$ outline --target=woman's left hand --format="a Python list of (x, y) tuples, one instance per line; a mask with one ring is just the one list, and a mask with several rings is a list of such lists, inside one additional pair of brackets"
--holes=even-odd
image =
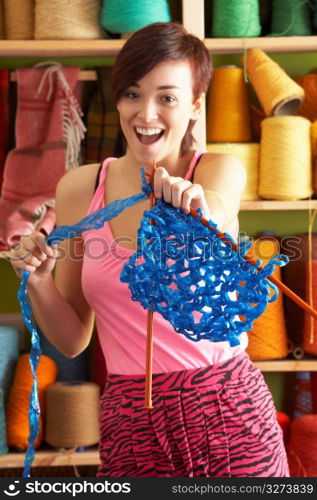
[(196, 210), (199, 208), (202, 209), (203, 215), (208, 221), (210, 217), (209, 210), (201, 184), (192, 184), (189, 180), (185, 180), (180, 177), (174, 177), (169, 175), (166, 169), (162, 167), (158, 167), (155, 172), (154, 177), (154, 194), (155, 198), (159, 198), (163, 197), (164, 201), (171, 204), (177, 208), (181, 208), (187, 215), (190, 211), (190, 206)]

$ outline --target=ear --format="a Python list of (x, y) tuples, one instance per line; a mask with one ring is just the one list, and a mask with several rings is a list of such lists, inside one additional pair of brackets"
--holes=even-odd
[(194, 101), (193, 106), (192, 115), (191, 119), (193, 120), (197, 120), (203, 110), (205, 101), (205, 93), (201, 93), (199, 97)]

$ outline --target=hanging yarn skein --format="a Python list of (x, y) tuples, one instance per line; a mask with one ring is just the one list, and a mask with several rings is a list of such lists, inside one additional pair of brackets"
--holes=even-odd
[(99, 405), (100, 389), (99, 385), (91, 382), (70, 381), (68, 382), (56, 382), (48, 387), (46, 394), (45, 437), (45, 441), (52, 446), (56, 448), (74, 448), (93, 445), (99, 442), (100, 437), (99, 428)]
[(214, 0), (213, 4), (212, 21), (212, 31), (211, 35), (214, 37), (222, 37), (226, 38), (231, 37), (256, 37), (260, 36), (261, 31), (259, 5), (259, 0), (226, 0), (225, 2), (222, 0)]
[[(261, 316), (254, 321), (253, 327), (248, 337), (249, 339), (247, 350), (251, 360), (258, 360), (279, 359), (287, 357), (288, 351), (288, 346), (286, 326), (283, 308), (283, 297), (280, 293), (277, 300), (269, 304), (267, 308)], [(280, 252), (280, 247), (278, 239), (274, 236), (269, 236), (264, 232), (254, 239), (252, 246), (249, 252), (252, 258), (261, 259), (263, 263), (267, 262), (275, 255)], [(281, 269), (276, 267), (273, 274), (277, 279), (281, 280)]]
[(133, 0), (104, 0), (100, 17), (101, 26), (108, 32), (114, 34), (132, 33), (150, 24), (157, 22), (167, 22), (171, 21), (171, 16), (169, 6), (167, 0), (155, 0), (155, 2), (148, 0), (139, 0), (136, 2)]
[(261, 137), (260, 158), (259, 181), (259, 195), (263, 198), (277, 200), (299, 200), (311, 197), (312, 191), (311, 152), (310, 131), (311, 124), (307, 119), (296, 116), (275, 116), (264, 119), (261, 123), (262, 133)]
[(259, 159), (259, 144), (255, 143), (215, 143), (207, 143), (207, 152), (229, 154), (234, 156), (239, 160), (246, 169), (247, 179), (245, 187), (241, 195), (241, 201), (250, 201), (259, 199), (258, 192), (258, 181)]
[(273, 0), (271, 31), (270, 36), (307, 36), (312, 34), (311, 17), (311, 5), (310, 0)]
[(225, 67), (215, 68), (208, 95), (207, 116), (207, 142), (251, 142), (251, 137), (249, 110), (249, 103), (247, 86), (244, 80), (243, 73), (243, 69), (235, 66), (223, 66)]
[(302, 87), (296, 83), (292, 78), (288, 76), (284, 70), (259, 48), (252, 48), (247, 51), (246, 60), (246, 67), (247, 75), (267, 116), (276, 115), (274, 116), (290, 115), (296, 112), (302, 103), (305, 95)]
[(26, 40), (34, 38), (34, 16), (35, 0), (3, 0), (4, 25), (6, 38), (12, 40)]
[(103, 34), (99, 22), (100, 0), (49, 0), (36, 0), (35, 17), (35, 39), (42, 40), (48, 40), (97, 39), (103, 38)]

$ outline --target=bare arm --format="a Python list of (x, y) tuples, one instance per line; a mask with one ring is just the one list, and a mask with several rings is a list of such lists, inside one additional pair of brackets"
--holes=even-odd
[[(23, 246), (31, 255), (28, 259), (28, 264), (34, 265), (34, 269), (30, 275), (28, 290), (36, 321), (40, 328), (53, 345), (68, 357), (74, 357), (84, 350), (89, 343), (93, 331), (94, 315), (86, 301), (81, 286), (81, 280), (83, 245), (81, 238), (73, 238), (60, 244), (54, 281), (51, 273), (55, 259), (44, 257), (45, 252), (49, 253), (45, 241), (44, 235), (35, 231), (30, 237), (24, 239)], [(94, 166), (89, 165), (68, 173), (59, 182), (56, 192), (56, 207), (57, 225), (71, 225), (82, 219), (87, 211), (92, 194), (96, 170)], [(22, 264), (18, 268), (23, 269)]]

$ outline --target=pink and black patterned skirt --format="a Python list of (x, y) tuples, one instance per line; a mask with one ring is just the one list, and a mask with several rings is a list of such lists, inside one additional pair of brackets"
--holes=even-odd
[(153, 410), (144, 409), (145, 377), (108, 374), (106, 387), (101, 399), (101, 437), (99, 449), (101, 461), (96, 477), (289, 477), (289, 471), (282, 433), (276, 418), (276, 412), (271, 394), (260, 371), (252, 363), (247, 354), (243, 353), (225, 362), (202, 368), (153, 375), (152, 390)]

